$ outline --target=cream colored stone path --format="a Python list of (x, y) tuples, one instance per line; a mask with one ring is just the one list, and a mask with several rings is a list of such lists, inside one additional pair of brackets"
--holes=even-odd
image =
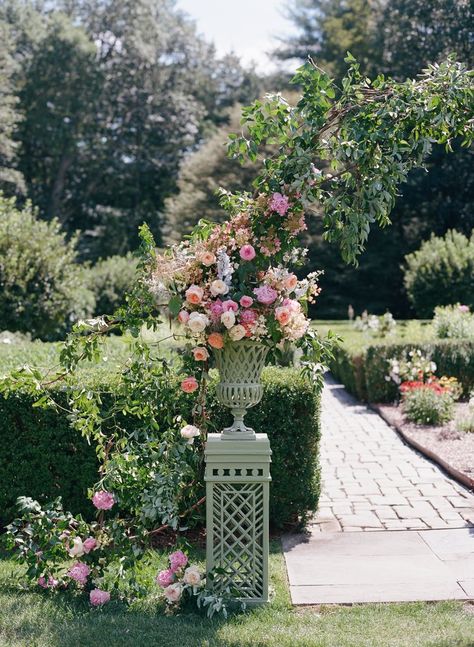
[(474, 599), (474, 495), (447, 476), (436, 466), (405, 444), (396, 433), (377, 414), (355, 400), (329, 376), (323, 393), (321, 458), (322, 468), (322, 493), (318, 514), (305, 535), (289, 535), (283, 538), (283, 543), (292, 599), (295, 604), (316, 604), (456, 599)]

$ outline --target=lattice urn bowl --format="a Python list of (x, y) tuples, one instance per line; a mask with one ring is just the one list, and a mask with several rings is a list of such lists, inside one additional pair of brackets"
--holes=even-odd
[(219, 402), (230, 408), (234, 418), (233, 424), (222, 431), (221, 438), (227, 440), (255, 440), (256, 436), (253, 429), (245, 425), (244, 418), (248, 408), (252, 407), (259, 403), (263, 394), (263, 388), (260, 381), (262, 371), (264, 367), (269, 348), (261, 343), (249, 340), (242, 340), (234, 342), (229, 342), (221, 349), (214, 351), (217, 366), (220, 376), (220, 381), (217, 386), (216, 392)]

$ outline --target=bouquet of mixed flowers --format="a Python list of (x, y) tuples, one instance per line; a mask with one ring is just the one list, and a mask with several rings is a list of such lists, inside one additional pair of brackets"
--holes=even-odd
[(192, 355), (197, 362), (207, 360), (211, 349), (221, 349), (229, 341), (236, 342), (246, 338), (275, 346), (285, 341), (298, 343), (308, 334), (310, 321), (307, 315), (307, 307), (319, 293), (316, 272), (301, 280), (287, 268), (289, 264), (298, 264), (304, 258), (305, 250), (298, 247), (297, 235), (306, 228), (302, 208), (297, 199), (293, 203), (289, 196), (276, 192), (269, 196), (262, 195), (255, 199), (239, 196), (239, 202), (232, 205), (235, 212), (225, 224), (215, 225), (202, 220), (189, 238), (157, 256), (157, 265), (151, 287), (168, 307), (171, 316), (183, 326), (185, 334), (193, 343)]

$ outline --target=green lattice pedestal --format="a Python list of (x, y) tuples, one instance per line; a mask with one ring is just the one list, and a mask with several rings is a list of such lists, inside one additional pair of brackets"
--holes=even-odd
[(235, 599), (250, 604), (268, 602), (268, 523), (270, 470), (271, 452), (267, 434), (256, 434), (254, 441), (242, 440), (228, 441), (219, 434), (210, 434), (206, 446), (206, 466), (205, 477), (206, 483), (207, 571), (218, 567), (223, 568), (226, 574), (217, 576), (214, 582), (214, 591), (218, 593), (229, 585), (235, 590)]

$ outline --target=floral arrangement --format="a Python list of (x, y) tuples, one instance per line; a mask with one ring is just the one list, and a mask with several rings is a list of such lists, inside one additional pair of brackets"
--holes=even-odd
[[(164, 253), (157, 256), (156, 270), (151, 281), (151, 287), (161, 304), (167, 305), (171, 317), (181, 324), (184, 334), (192, 342), (191, 353), (195, 363), (207, 362), (213, 349), (222, 349), (226, 343), (247, 339), (281, 347), (285, 341), (302, 346), (309, 331), (310, 321), (307, 315), (308, 304), (313, 302), (320, 291), (316, 272), (301, 280), (287, 268), (289, 264), (298, 264), (304, 257), (304, 251), (298, 245), (297, 235), (306, 228), (302, 206), (293, 197), (282, 192), (275, 192), (269, 196), (261, 194), (256, 198), (242, 197), (237, 204), (227, 204), (227, 209), (235, 211), (225, 224), (212, 226), (205, 222), (199, 224), (189, 239), (173, 246)], [(182, 389), (190, 393), (197, 388), (197, 381), (191, 377), (182, 382)]]

